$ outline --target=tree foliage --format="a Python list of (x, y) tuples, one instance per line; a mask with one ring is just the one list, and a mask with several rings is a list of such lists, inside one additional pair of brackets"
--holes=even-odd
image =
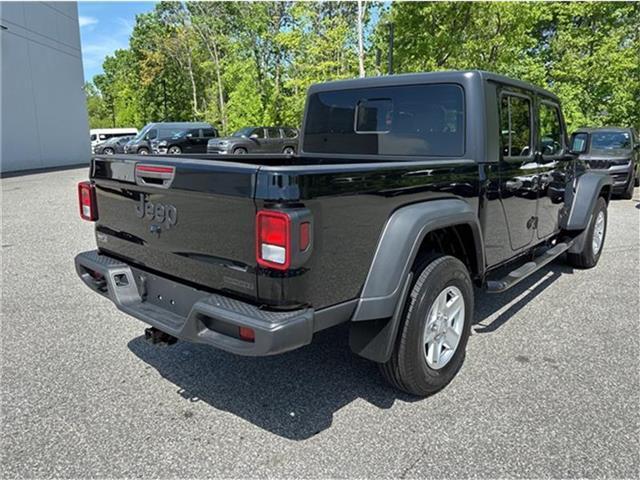
[[(128, 48), (104, 59), (103, 74), (97, 75), (86, 89), (91, 126), (141, 126), (147, 122), (165, 120), (207, 120), (226, 133), (249, 124), (300, 124), (306, 90), (312, 83), (359, 76), (357, 2), (284, 2), (159, 2), (151, 13), (138, 15)], [(640, 126), (640, 3), (594, 2), (553, 3), (463, 2), (397, 2), (386, 4), (364, 1), (365, 63), (367, 76), (384, 73), (387, 67), (378, 65), (377, 58), (386, 58), (388, 51), (388, 22), (394, 23), (394, 67), (396, 73), (453, 69), (481, 69), (502, 73), (546, 87), (561, 97), (570, 127), (612, 124)]]

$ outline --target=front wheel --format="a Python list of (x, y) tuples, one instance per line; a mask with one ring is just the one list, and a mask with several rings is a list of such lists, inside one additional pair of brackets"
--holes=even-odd
[(180, 155), (182, 152), (181, 148), (178, 146), (172, 146), (168, 149), (168, 153), (172, 155)]
[(289, 146), (283, 149), (283, 154), (291, 155), (295, 154), (295, 150), (293, 147)]
[(247, 150), (243, 148), (237, 148), (233, 150), (233, 153), (236, 155), (246, 154), (247, 152)]
[(107, 155), (112, 155), (116, 152), (111, 148), (105, 148), (103, 151), (104, 154)]
[(149, 154), (149, 150), (146, 148), (141, 148), (136, 152), (140, 155), (147, 155)]
[(585, 269), (594, 267), (598, 262), (600, 257), (606, 236), (607, 218), (607, 203), (603, 197), (599, 197), (597, 201), (589, 224), (586, 231), (583, 246), (580, 252), (567, 254), (567, 260), (570, 265), (577, 268)]
[(389, 361), (380, 365), (381, 372), (387, 381), (397, 388), (413, 395), (422, 396), (430, 395), (445, 387), (454, 377), (460, 369), (464, 361), (466, 346), (470, 332), (474, 308), (473, 287), (469, 273), (465, 265), (455, 257), (441, 255), (431, 257), (419, 263), (416, 273), (417, 277), (407, 301), (404, 317), (401, 324), (393, 353)]

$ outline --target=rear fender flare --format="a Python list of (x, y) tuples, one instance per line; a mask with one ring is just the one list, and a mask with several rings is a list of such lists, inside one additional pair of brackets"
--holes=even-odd
[(476, 263), (475, 269), (480, 276), (484, 273), (485, 260), (482, 236), (477, 214), (469, 203), (458, 199), (445, 199), (419, 203), (400, 208), (392, 214), (385, 226), (379, 242), (352, 319), (350, 341), (352, 350), (360, 355), (375, 361), (382, 362), (389, 358), (397, 332), (404, 302), (411, 282), (412, 274), (411, 269), (425, 236), (430, 232), (442, 228), (463, 225), (468, 225), (471, 229), (474, 239)]

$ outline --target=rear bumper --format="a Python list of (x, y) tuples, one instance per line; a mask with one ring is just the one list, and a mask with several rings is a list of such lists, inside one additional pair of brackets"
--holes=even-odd
[[(265, 311), (253, 305), (220, 295), (208, 293), (136, 268), (111, 257), (100, 254), (96, 251), (87, 251), (75, 257), (76, 271), (85, 284), (94, 291), (110, 299), (118, 309), (177, 338), (198, 343), (204, 343), (236, 354), (252, 356), (263, 356), (281, 353), (303, 346), (311, 342), (314, 329), (314, 310), (310, 308), (284, 312)], [(255, 340), (251, 342), (240, 339), (237, 327), (249, 327), (255, 332)]]

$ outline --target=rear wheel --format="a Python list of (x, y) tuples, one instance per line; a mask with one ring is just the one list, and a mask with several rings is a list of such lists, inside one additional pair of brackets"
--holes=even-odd
[(426, 396), (434, 393), (446, 386), (454, 377), (460, 369), (464, 360), (466, 346), (470, 332), (473, 314), (473, 288), (469, 273), (465, 265), (455, 257), (440, 255), (430, 257), (420, 262), (416, 271), (417, 279), (408, 298), (404, 316), (390, 361), (380, 365), (381, 372), (387, 381), (395, 387), (413, 395)]
[(168, 153), (172, 155), (178, 155), (182, 153), (182, 151), (180, 147), (178, 146), (172, 146), (168, 149)]
[(149, 150), (148, 149), (143, 147), (143, 148), (138, 149), (137, 153), (140, 155), (147, 155), (149, 154)]
[(289, 146), (288, 146), (283, 149), (283, 153), (286, 154), (290, 155), (295, 154), (295, 150), (293, 147)]
[(233, 154), (239, 155), (243, 154), (247, 154), (247, 150), (244, 148), (243, 148), (240, 147), (233, 150)]
[(607, 204), (603, 197), (599, 197), (597, 201), (589, 224), (586, 233), (586, 237), (581, 251), (576, 253), (567, 253), (567, 262), (573, 267), (586, 269), (594, 267), (598, 262), (603, 248), (606, 235), (607, 219)]

